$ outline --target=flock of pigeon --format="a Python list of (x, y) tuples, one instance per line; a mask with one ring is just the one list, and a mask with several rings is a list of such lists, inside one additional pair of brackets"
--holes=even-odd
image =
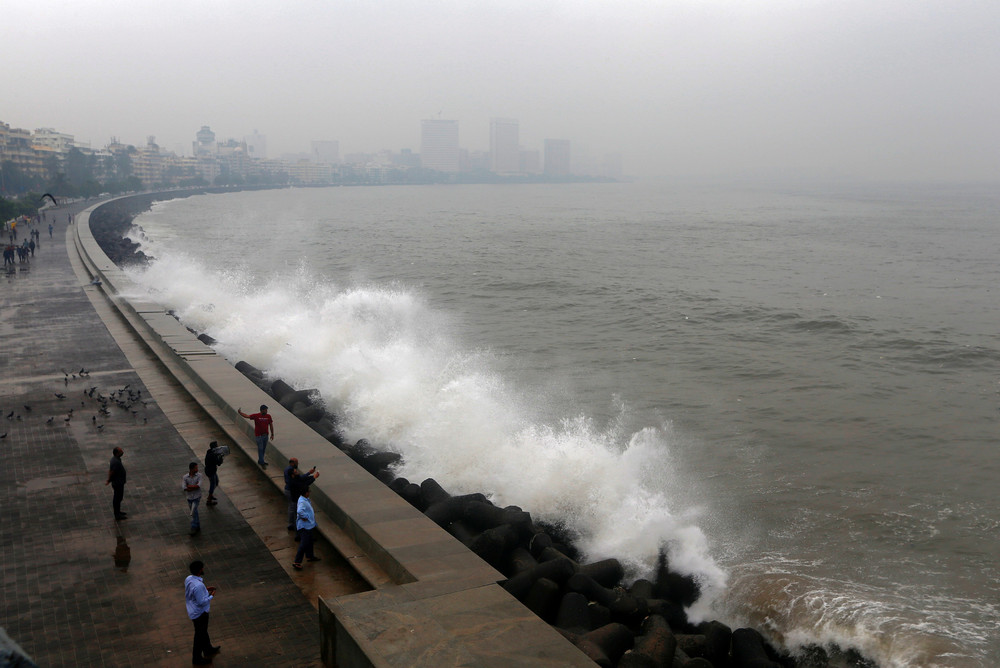
[[(141, 389), (132, 389), (129, 383), (122, 387), (100, 392), (98, 385), (83, 389), (79, 408), (72, 406), (68, 408), (62, 421), (67, 424), (73, 420), (75, 413), (89, 412), (89, 409), (96, 408), (96, 412), (91, 415), (90, 421), (98, 432), (103, 432), (105, 420), (111, 416), (116, 408), (121, 412), (130, 413), (133, 420), (138, 420), (139, 412), (153, 401), (143, 397)], [(64, 387), (68, 389), (70, 380), (87, 379), (91, 372), (82, 367), (77, 373), (70, 373), (63, 369), (64, 379)], [(23, 415), (16, 408), (6, 413), (6, 420), (11, 421), (22, 421), (26, 415), (32, 413), (32, 405), (23, 404)], [(54, 392), (53, 395), (61, 402), (74, 403), (65, 392)], [(44, 421), (48, 425), (54, 425), (59, 416), (51, 415)], [(4, 439), (9, 435), (6, 431), (0, 435), (0, 439)], [(144, 425), (148, 418), (142, 417)]]

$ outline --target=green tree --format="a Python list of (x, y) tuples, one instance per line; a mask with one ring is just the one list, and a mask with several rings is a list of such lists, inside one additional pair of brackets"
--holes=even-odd
[(76, 147), (72, 147), (68, 153), (66, 160), (66, 166), (65, 170), (68, 181), (75, 186), (80, 186), (89, 180), (94, 178), (92, 166), (96, 159), (93, 155), (86, 155)]
[(11, 161), (4, 161), (0, 166), (0, 192), (9, 196), (24, 193), (31, 190), (38, 190), (42, 188), (44, 182), (40, 178), (25, 171)]
[(76, 196), (77, 192), (75, 187), (69, 182), (65, 173), (61, 172), (57, 172), (46, 185), (48, 192), (58, 196)]

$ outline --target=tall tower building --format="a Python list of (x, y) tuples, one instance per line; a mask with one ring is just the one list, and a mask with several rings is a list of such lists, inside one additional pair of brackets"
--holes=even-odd
[(253, 133), (244, 137), (244, 142), (246, 143), (249, 157), (258, 160), (263, 160), (267, 158), (266, 145), (266, 136), (259, 134), (255, 128)]
[(211, 131), (209, 126), (203, 126), (196, 134), (196, 140), (193, 144), (193, 151), (195, 156), (208, 155), (214, 155), (216, 152), (215, 133)]
[(421, 144), (421, 162), (423, 167), (443, 172), (454, 173), (460, 171), (459, 124), (458, 120), (446, 120), (433, 119), (422, 121)]
[(490, 171), (499, 174), (510, 174), (520, 172), (519, 133), (519, 123), (515, 119), (493, 118), (490, 124)]
[(554, 176), (566, 176), (570, 174), (570, 141), (561, 139), (545, 139), (544, 144), (544, 174)]

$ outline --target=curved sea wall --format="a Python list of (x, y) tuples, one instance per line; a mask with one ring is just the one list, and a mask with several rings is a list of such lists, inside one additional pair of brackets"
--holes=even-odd
[[(219, 357), (206, 369), (207, 354), (194, 360), (190, 344), (173, 345), (201, 386), (243, 429), (250, 429), (235, 413), (237, 404), (252, 407), (264, 402), (247, 393), (218, 387), (236, 382), (221, 372), (220, 362), (249, 386), (289, 419), (281, 419), (283, 442), (296, 442), (296, 455), (305, 461), (332, 460), (345, 472), (340, 480), (327, 478), (328, 465), (316, 486), (317, 502), (393, 580), (394, 586), (416, 588), (431, 581), (448, 591), (497, 583), (504, 596), (519, 602), (580, 650), (592, 662), (602, 666), (660, 666), (700, 668), (791, 666), (872, 666), (859, 655), (815, 648), (795, 657), (773, 648), (756, 629), (732, 629), (717, 620), (692, 625), (684, 611), (698, 599), (698, 583), (671, 570), (663, 552), (654, 578), (625, 582), (622, 566), (614, 559), (582, 564), (571, 533), (561, 526), (534, 522), (529, 512), (515, 506), (496, 508), (483, 493), (453, 497), (437, 480), (409, 481), (392, 473), (401, 455), (377, 448), (364, 439), (347, 444), (337, 428), (338, 420), (315, 390), (294, 387), (241, 361), (233, 367)], [(398, 610), (387, 611), (384, 599), (375, 603), (362, 594), (320, 605), (324, 628), (324, 658), (337, 658), (339, 665), (382, 665), (371, 658), (383, 650), (366, 645), (362, 635), (387, 633), (398, 620)], [(98, 206), (89, 216), (95, 242), (117, 266), (146, 260), (124, 236), (135, 217), (155, 201), (211, 191), (207, 189), (127, 197)], [(412, 531), (435, 536), (425, 547), (439, 550), (438, 557), (463, 562), (445, 572), (419, 567), (407, 549)], [(387, 492), (426, 521), (422, 523), (393, 503), (388, 503), (394, 518), (381, 531), (365, 524), (375, 498)], [(165, 343), (181, 337), (182, 326), (161, 312), (147, 320)], [(344, 498), (344, 485), (367, 493)], [(201, 334), (198, 344), (211, 351), (212, 339)], [(378, 511), (375, 524), (384, 524), (385, 511)], [(568, 657), (557, 665), (577, 665)], [(112, 282), (123, 280), (114, 270)], [(289, 420), (302, 427), (290, 430)], [(287, 455), (276, 448), (279, 461)], [(392, 588), (374, 587), (383, 593)]]

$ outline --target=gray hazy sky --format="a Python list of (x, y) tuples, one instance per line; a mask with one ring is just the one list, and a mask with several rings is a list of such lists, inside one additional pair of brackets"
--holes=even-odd
[(249, 0), (73, 0), (3, 0), (0, 11), (0, 120), (25, 128), (52, 127), (100, 147), (113, 135), (137, 145), (153, 134), (162, 147), (189, 153), (196, 130), (209, 124), (220, 140), (257, 131), (267, 136), (269, 155), (308, 150), (311, 139), (339, 139), (342, 153), (419, 147), (421, 118), (459, 119), (463, 148), (488, 149), (490, 117), (518, 118), (524, 147), (541, 149), (544, 137), (571, 139), (576, 152), (621, 152), (628, 174), (893, 179), (1000, 180), (1000, 0), (664, 0), (659, 2), (570, 0), (381, 0)]

